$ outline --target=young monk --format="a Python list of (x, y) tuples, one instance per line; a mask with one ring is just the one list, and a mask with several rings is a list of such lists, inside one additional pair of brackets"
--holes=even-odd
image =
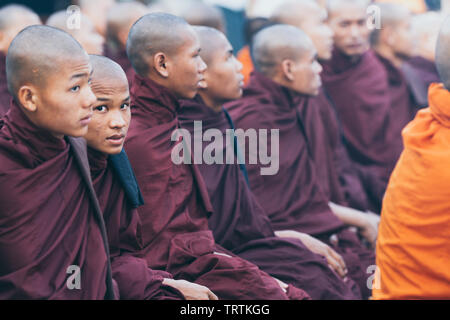
[(168, 272), (148, 269), (145, 259), (134, 257), (141, 249), (141, 227), (136, 208), (144, 203), (132, 169), (123, 150), (123, 146), (131, 119), (130, 102), (130, 95), (126, 76), (122, 68), (116, 63), (106, 57), (91, 55), (90, 59), (93, 70), (91, 87), (98, 100), (93, 107), (94, 112), (89, 127), (88, 133), (85, 137), (88, 145), (88, 154), (93, 182), (105, 220), (111, 253), (111, 260), (113, 277), (118, 283), (121, 299), (177, 299), (184, 298), (182, 294), (172, 288), (177, 288), (189, 299), (217, 299), (214, 294), (204, 287), (181, 280), (173, 280)]
[(113, 290), (109, 251), (105, 225), (90, 177), (85, 141), (71, 137), (83, 137), (87, 132), (92, 113), (92, 105), (97, 101), (89, 86), (89, 81), (92, 70), (87, 53), (71, 36), (60, 30), (46, 26), (31, 26), (20, 32), (9, 47), (6, 62), (8, 88), (14, 99), (10, 110), (0, 123), (0, 210), (1, 214), (0, 221), (0, 299), (111, 299), (116, 296)]
[[(354, 167), (342, 141), (340, 125), (334, 108), (322, 88), (317, 97), (311, 97), (308, 104), (299, 105), (299, 114), (305, 127), (308, 145), (311, 151), (311, 155), (317, 170), (318, 180), (329, 201), (361, 210), (375, 210), (377, 206), (373, 204), (359, 176), (358, 172)], [(327, 11), (314, 0), (292, 0), (283, 3), (274, 10), (271, 20), (277, 23), (288, 24), (299, 28), (309, 36), (316, 48), (319, 61), (327, 61), (331, 59), (333, 46), (333, 33), (327, 23)]]
[[(369, 294), (366, 284), (366, 268), (374, 263), (374, 254), (362, 246), (356, 235), (348, 230), (342, 221), (354, 225), (368, 226), (368, 216), (364, 213), (334, 205), (332, 211), (317, 179), (316, 169), (310, 155), (303, 123), (298, 113), (298, 105), (308, 103), (308, 97), (318, 95), (320, 88), (320, 66), (316, 60), (317, 54), (311, 40), (300, 29), (286, 25), (276, 25), (260, 31), (254, 39), (253, 52), (256, 70), (252, 76), (242, 98), (226, 105), (237, 127), (244, 130), (279, 129), (279, 139), (274, 141), (268, 140), (267, 150), (272, 150), (272, 142), (279, 145), (278, 157), (279, 169), (277, 173), (264, 175), (261, 169), (265, 166), (260, 163), (249, 164), (250, 148), (246, 148), (245, 152), (251, 189), (266, 210), (276, 234), (282, 237), (298, 237), (298, 232), (311, 235), (326, 243), (343, 256), (349, 271), (349, 277), (358, 283), (366, 299)], [(334, 244), (330, 237), (339, 239)]]
[(130, 84), (131, 86), (131, 81), (134, 77), (134, 71), (128, 58), (126, 52), (126, 44), (129, 32), (133, 24), (140, 18), (149, 12), (148, 8), (142, 3), (135, 1), (128, 2), (114, 4), (108, 11), (106, 18), (107, 27), (106, 32), (107, 43), (105, 47), (105, 55), (119, 64), (125, 71)]
[(450, 233), (449, 196), (448, 192), (449, 188), (450, 175), (448, 170), (450, 125), (450, 66), (449, 62), (450, 42), (450, 20), (446, 19), (440, 34), (436, 54), (436, 64), (442, 80), (442, 84), (432, 84), (429, 91), (429, 107), (418, 112), (417, 116), (403, 131), (405, 148), (393, 173), (386, 192), (381, 218), (379, 238), (377, 244), (377, 271), (374, 284), (373, 295), (375, 299), (448, 299), (450, 295), (450, 258), (449, 243)]
[[(256, 264), (263, 270), (281, 280), (305, 289), (313, 299), (356, 299), (360, 295), (351, 293), (348, 288), (355, 283), (347, 279), (348, 287), (327, 267), (322, 258), (311, 253), (307, 248), (308, 246), (315, 252), (326, 257), (330, 266), (344, 279), (346, 275), (346, 269), (342, 257), (327, 245), (303, 233), (304, 246), (299, 240), (277, 238), (263, 209), (252, 194), (248, 185), (245, 166), (240, 166), (237, 161), (237, 153), (234, 153), (233, 164), (219, 163), (208, 164), (204, 163), (198, 166), (207, 186), (214, 210), (213, 214), (209, 217), (209, 225), (214, 234), (216, 242), (244, 258)], [(179, 118), (183, 127), (191, 131), (191, 138), (195, 133), (195, 121), (202, 121), (202, 132), (212, 129), (221, 130), (218, 139), (226, 142), (215, 153), (226, 155), (226, 148), (233, 148), (234, 140), (227, 139), (226, 130), (235, 128), (227, 112), (222, 107), (224, 103), (240, 98), (242, 94), (243, 76), (240, 72), (242, 65), (233, 57), (233, 49), (224, 34), (212, 28), (204, 27), (196, 27), (195, 29), (199, 37), (202, 50), (200, 54), (208, 67), (205, 73), (206, 88), (199, 91), (199, 95), (193, 100), (182, 100)], [(208, 143), (204, 143), (203, 150), (194, 150), (194, 157), (196, 152), (205, 152)]]
[(328, 22), (334, 33), (334, 49), (332, 59), (328, 61), (322, 61), (323, 71), (321, 75), (325, 90), (331, 99), (337, 111), (338, 116), (341, 123), (346, 145), (355, 167), (357, 167), (372, 197), (376, 202), (379, 211), (389, 176), (400, 154), (402, 148), (401, 137), (396, 138), (391, 127), (390, 111), (391, 107), (389, 91), (388, 76), (382, 64), (377, 58), (374, 52), (369, 49), (369, 38), (371, 30), (367, 27), (367, 8), (370, 1), (362, 0), (329, 0), (329, 17)]
[(0, 118), (4, 116), (9, 109), (10, 105), (11, 97), (7, 87), (6, 74), (6, 55), (11, 42), (16, 35), (23, 29), (28, 26), (41, 24), (39, 17), (32, 11), (26, 7), (18, 5), (8, 5), (0, 8)]
[(401, 132), (406, 125), (414, 118), (418, 105), (413, 93), (409, 88), (408, 83), (401, 70), (402, 66), (407, 60), (413, 56), (415, 46), (413, 41), (412, 26), (412, 19), (411, 14), (405, 6), (391, 3), (382, 3), (377, 5), (380, 10), (380, 18), (381, 28), (373, 31), (371, 35), (371, 44), (383, 66), (388, 76), (389, 92), (391, 103), (391, 108), (390, 112), (391, 122), (390, 127), (395, 140), (401, 136)]
[(143, 17), (132, 27), (127, 44), (127, 54), (137, 74), (131, 91), (133, 120), (125, 146), (142, 190), (145, 204), (138, 209), (142, 223), (143, 253), (150, 268), (167, 270), (177, 279), (182, 279), (206, 286), (222, 299), (285, 299), (293, 294), (297, 297), (305, 297), (305, 293), (294, 287), (281, 284), (288, 292), (283, 291), (278, 282), (252, 264), (235, 256), (215, 243), (212, 233), (208, 228), (208, 216), (212, 209), (204, 183), (196, 167), (185, 164), (175, 164), (171, 156), (172, 149), (177, 146), (173, 133), (179, 126), (177, 116), (179, 105), (177, 100), (183, 98), (191, 99), (196, 95), (198, 87), (203, 79), (206, 66), (199, 55), (200, 49), (199, 41), (195, 32), (183, 19), (167, 14), (148, 14)]
[(103, 52), (104, 38), (97, 32), (93, 23), (86, 15), (80, 13), (80, 23), (79, 28), (73, 28), (68, 26), (68, 20), (69, 16), (66, 11), (58, 11), (50, 16), (46, 23), (46, 25), (53, 27), (58, 28), (65, 31), (70, 34), (81, 44), (88, 54), (96, 54), (100, 55), (104, 53)]

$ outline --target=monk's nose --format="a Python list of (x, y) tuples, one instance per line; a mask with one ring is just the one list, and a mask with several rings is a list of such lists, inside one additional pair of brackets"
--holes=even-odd
[(92, 107), (97, 100), (96, 96), (94, 94), (89, 86), (88, 86), (86, 91), (86, 95), (84, 100), (83, 103), (83, 108), (92, 108)]
[(206, 63), (205, 63), (201, 57), (198, 58), (200, 58), (199, 65), (199, 73), (204, 73), (206, 71), (207, 67)]
[(111, 115), (110, 126), (113, 128), (123, 128), (127, 125), (127, 121), (124, 118), (124, 117), (119, 110), (118, 112), (113, 112)]

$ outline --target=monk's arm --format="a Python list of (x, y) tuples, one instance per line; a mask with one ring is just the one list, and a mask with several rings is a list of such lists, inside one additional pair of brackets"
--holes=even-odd
[(360, 231), (361, 235), (374, 247), (377, 237), (378, 229), (378, 225), (380, 220), (379, 216), (373, 213), (360, 211), (350, 208), (346, 207), (330, 202), (329, 205), (332, 210), (337, 217), (343, 222), (347, 225), (357, 227)]
[(331, 269), (338, 273), (341, 277), (345, 277), (347, 273), (346, 265), (343, 258), (334, 250), (329, 246), (321, 241), (307, 234), (296, 231), (290, 230), (284, 230), (282, 231), (275, 231), (275, 236), (283, 238), (291, 238), (300, 240), (308, 249), (314, 253), (321, 255), (325, 257)]
[(184, 296), (188, 300), (218, 300), (218, 298), (211, 290), (204, 286), (193, 283), (183, 280), (178, 280), (167, 278), (163, 279), (163, 284), (174, 288), (180, 291)]

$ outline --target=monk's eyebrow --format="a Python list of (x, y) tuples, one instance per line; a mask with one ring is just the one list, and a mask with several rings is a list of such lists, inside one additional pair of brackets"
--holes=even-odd
[(126, 102), (130, 100), (130, 96), (129, 96), (122, 101), (125, 102)]
[(79, 78), (88, 77), (90, 78), (90, 76), (91, 78), (94, 70), (92, 69), (89, 74), (85, 73), (76, 74), (71, 77), (71, 80)]
[(104, 98), (98, 97), (97, 100), (103, 102), (107, 102), (111, 100), (107, 98)]

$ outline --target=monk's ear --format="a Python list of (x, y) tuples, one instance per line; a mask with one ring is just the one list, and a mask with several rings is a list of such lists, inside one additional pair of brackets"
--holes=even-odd
[(286, 79), (290, 81), (294, 81), (295, 79), (295, 77), (293, 73), (294, 65), (293, 61), (288, 59), (282, 61), (281, 66), (282, 71), (283, 75)]
[(29, 85), (25, 85), (21, 87), (20, 87), (17, 94), (17, 98), (19, 102), (24, 108), (30, 112), (36, 112), (37, 110), (37, 103), (38, 99), (37, 95), (37, 91), (35, 87)]
[(162, 77), (167, 78), (169, 75), (169, 65), (167, 57), (164, 53), (160, 52), (154, 55), (154, 66), (156, 70)]

